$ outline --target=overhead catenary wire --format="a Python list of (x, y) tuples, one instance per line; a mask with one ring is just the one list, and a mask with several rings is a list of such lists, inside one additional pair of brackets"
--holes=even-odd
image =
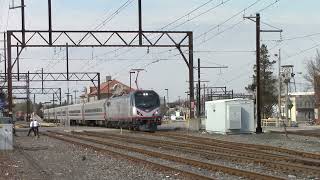
[(205, 14), (206, 14), (211, 11), (229, 2), (230, 1), (232, 0), (228, 0), (224, 1), (220, 1), (222, 2), (217, 5), (197, 15), (191, 18), (186, 20), (187, 21), (181, 22), (181, 23), (177, 25), (172, 28), (169, 29), (171, 30), (176, 29), (176, 28), (181, 26), (187, 23), (188, 22), (189, 22)]
[(123, 4), (114, 12), (105, 19), (99, 24), (92, 29), (97, 30), (98, 30), (105, 26), (108, 23), (117, 15), (123, 10), (131, 4), (134, 0), (128, 0)]
[[(221, 31), (220, 31), (212, 36), (211, 36), (208, 38), (207, 38), (198, 44), (199, 45), (203, 44), (218, 36), (223, 33), (234, 28), (239, 25), (245, 21), (243, 18), (242, 20)], [(259, 10), (258, 12), (261, 12), (267, 9), (276, 3), (280, 1), (281, 0), (274, 0), (276, 1)], [(246, 8), (241, 11), (237, 13), (234, 15), (237, 15), (242, 14), (240, 12), (245, 12), (247, 8)], [(249, 6), (247, 7), (251, 7), (257, 3), (257, 1), (255, 2)], [(223, 22), (224, 25), (225, 22), (230, 20), (230, 18)], [(268, 25), (273, 27), (276, 28), (278, 27), (273, 26), (268, 24)], [(232, 18), (237, 17), (233, 15)], [(217, 25), (216, 27), (218, 27)], [(198, 37), (200, 37), (199, 35)]]
[[(215, 26), (215, 28), (217, 28), (222, 25), (234, 18), (241, 14), (241, 13), (246, 11), (246, 10), (250, 8), (262, 0), (258, 0), (256, 1), (248, 6), (249, 7), (245, 8), (241, 11), (240, 11), (226, 20), (220, 24)], [(204, 41), (201, 42), (201, 44), (205, 43), (206, 42), (223, 33), (228, 30), (232, 29), (237, 26), (243, 22), (244, 22), (244, 19), (241, 20), (241, 21), (225, 29), (224, 30), (217, 33), (213, 36), (212, 36)], [(269, 8), (281, 0), (277, 0), (272, 3), (259, 10), (258, 12), (261, 12)], [(239, 77), (237, 75), (237, 77), (228, 82), (225, 83), (227, 83), (231, 82)], [(242, 74), (239, 76), (241, 77), (249, 71), (249, 70)], [(201, 37), (202, 36), (197, 36), (196, 39)], [(211, 27), (210, 31), (212, 31), (213, 30)], [(183, 52), (187, 52), (187, 49), (186, 51)], [(177, 53), (176, 55), (173, 56), (177, 56)], [(205, 31), (208, 32), (210, 32), (209, 31)]]
[(162, 30), (170, 26), (184, 18), (187, 17), (194, 12), (205, 6), (210, 3), (214, 1), (215, 0), (210, 0), (206, 2), (195, 8), (189, 12), (182, 16), (176, 19), (164, 26), (159, 29)]
[(228, 22), (241, 14), (245, 12), (250, 8), (257, 4), (261, 1), (263, 0), (257, 0), (245, 8), (241, 10), (234, 14), (230, 17), (225, 20), (217, 25), (215, 25), (211, 27), (207, 30), (199, 35), (196, 36), (195, 39), (198, 39), (206, 35), (210, 32), (220, 27), (224, 24)]
[(307, 52), (320, 46), (320, 42), (319, 44), (317, 44), (313, 46), (302, 50), (297, 53), (284, 57), (283, 60), (287, 60), (300, 55)]
[[(174, 24), (174, 23), (179, 21), (180, 20), (184, 17), (186, 17), (197, 10), (198, 10), (208, 4), (214, 0), (209, 0), (211, 1), (208, 1), (197, 7), (185, 15), (177, 19), (166, 25), (161, 28), (160, 29), (160, 30), (164, 29), (169, 26)], [(207, 13), (228, 2), (232, 0), (228, 0), (226, 1), (222, 1), (222, 3), (220, 3), (216, 6), (215, 6), (212, 8), (211, 8), (192, 18), (193, 21), (194, 19), (199, 17)], [(111, 53), (124, 48), (120, 47), (115, 50), (113, 50), (103, 54), (104, 55)], [(132, 48), (126, 51), (127, 52), (122, 53), (122, 55), (127, 53), (134, 49), (135, 48)], [(94, 56), (96, 57), (100, 57), (102, 55), (96, 55), (98, 56)], [(186, 21), (185, 22), (186, 24), (186, 22), (190, 21), (190, 19)], [(184, 23), (179, 25), (180, 26), (184, 24)], [(178, 27), (178, 26), (175, 26), (175, 28)]]
[[(165, 25), (160, 28), (158, 28), (158, 30), (162, 30), (169, 27), (177, 22), (191, 14), (196, 11), (200, 9), (213, 1), (214, 0), (211, 0), (204, 3), (199, 6), (198, 6), (189, 12), (182, 16)], [(183, 25), (184, 24), (193, 20), (213, 10), (230, 1), (232, 0), (226, 0), (228, 1), (223, 1), (216, 6), (213, 7), (203, 12), (196, 16), (186, 20), (182, 22), (178, 25), (177, 25), (173, 28), (169, 29), (171, 30)], [(121, 47), (114, 50), (109, 51), (100, 55), (95, 56), (98, 57), (103, 56), (108, 54), (113, 53), (116, 51), (123, 49), (123, 47)], [(127, 51), (129, 51), (135, 48), (132, 48), (123, 53), (125, 53), (126, 55)]]
[[(240, 15), (245, 12), (252, 7), (257, 4), (263, 0), (257, 0), (245, 8), (239, 11), (231, 16), (220, 23), (216, 25), (210, 27), (209, 30), (207, 30), (203, 33), (197, 36), (195, 36), (194, 40), (201, 39), (199, 38), (207, 36), (207, 34), (214, 30), (219, 28), (226, 23)], [(241, 20), (241, 21), (227, 28), (222, 31), (220, 31), (213, 36), (201, 42), (200, 44), (205, 44), (203, 43), (207, 42), (217, 36), (227, 31), (228, 30), (232, 29), (243, 22), (244, 22), (244, 19)], [(169, 50), (160, 52), (159, 54), (165, 53), (172, 50), (172, 49)], [(266, 7), (270, 7), (270, 5), (266, 6)], [(267, 8), (264, 8), (264, 9), (265, 10)], [(273, 2), (272, 4), (274, 4)], [(185, 50), (184, 52), (186, 52)]]

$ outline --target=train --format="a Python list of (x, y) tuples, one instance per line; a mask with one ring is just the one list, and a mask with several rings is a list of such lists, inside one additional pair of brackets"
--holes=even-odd
[(160, 99), (158, 94), (152, 90), (137, 90), (128, 94), (96, 101), (57, 107), (44, 110), (44, 119), (51, 121), (57, 120), (58, 121), (67, 123), (68, 121), (72, 125), (101, 125), (110, 128), (121, 128), (133, 130), (148, 131), (157, 131), (157, 126), (161, 125), (162, 117), (160, 111)]

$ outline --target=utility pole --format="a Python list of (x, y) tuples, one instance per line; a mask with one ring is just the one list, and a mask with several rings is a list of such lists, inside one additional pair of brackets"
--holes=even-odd
[(52, 10), (51, 6), (52, 8), (51, 4), (51, 0), (48, 0), (48, 25), (49, 39), (49, 45), (52, 46), (52, 13), (51, 8)]
[(14, 2), (12, 5), (13, 6), (8, 9), (15, 9), (20, 8), (21, 10), (21, 30), (22, 34), (21, 39), (22, 37), (22, 42), (21, 42), (24, 47), (25, 43), (25, 5), (24, 0), (21, 0), (21, 5), (19, 6), (14, 6)]
[(30, 119), (30, 89), (29, 91), (30, 85), (30, 81), (29, 77), (30, 79), (30, 74), (28, 70), (27, 79), (26, 77), (27, 91), (27, 120), (29, 123)]
[(69, 81), (69, 56), (68, 47), (68, 43), (66, 43), (66, 60), (67, 74), (67, 81)]
[(275, 54), (275, 56), (278, 56), (278, 94), (279, 92), (278, 99), (278, 123), (277, 123), (279, 126), (282, 117), (281, 110), (281, 89), (282, 83), (281, 68), (281, 50), (280, 48), (278, 54)]
[(55, 106), (55, 97), (53, 92), (53, 98), (52, 103), (53, 101), (53, 109)]
[(203, 87), (203, 105), (202, 112), (205, 113), (205, 103), (206, 99), (205, 101), (206, 95), (205, 96), (206, 92), (206, 87), (204, 82)]
[(67, 105), (69, 105), (69, 95), (70, 97), (69, 87), (67, 90), (67, 93), (65, 93), (67, 96)]
[(16, 60), (17, 64), (17, 72), (18, 78), (17, 76), (18, 80), (19, 81), (20, 81), (19, 72), (19, 51), (18, 42), (17, 45), (17, 56)]
[(256, 99), (257, 109), (257, 124), (256, 133), (262, 133), (261, 120), (261, 101), (260, 80), (261, 80), (260, 77), (260, 14), (256, 14), (256, 60), (257, 82), (257, 95)]
[(4, 44), (4, 67), (5, 71), (4, 69), (5, 75), (5, 81), (7, 81), (7, 53), (6, 55), (7, 51), (7, 50), (6, 46), (7, 48), (6, 44), (7, 46), (6, 41), (6, 33), (4, 33), (4, 42), (3, 40)]
[(261, 100), (261, 93), (260, 88), (261, 86), (260, 81), (261, 83), (260, 72), (260, 49), (260, 33), (263, 32), (282, 32), (282, 30), (261, 30), (260, 19), (260, 14), (258, 13), (257, 12), (256, 16), (243, 17), (246, 19), (248, 19), (255, 22), (256, 24), (256, 72), (257, 70), (256, 77), (256, 100), (257, 119), (257, 123), (256, 132), (257, 134), (262, 133), (261, 120), (261, 109), (262, 105)]
[[(201, 93), (200, 75), (200, 58), (198, 58), (198, 77), (197, 92), (197, 117), (200, 118), (201, 114), (201, 101), (200, 103), (201, 99), (200, 95)], [(201, 120), (199, 120), (199, 130), (201, 126)]]
[(74, 104), (76, 104), (77, 100), (76, 102), (77, 98), (76, 99), (77, 95), (76, 97), (77, 92), (80, 92), (77, 90), (72, 91), (74, 92)]
[(138, 9), (139, 13), (138, 11), (139, 15), (139, 45), (142, 45), (142, 5), (141, 0), (138, 0)]

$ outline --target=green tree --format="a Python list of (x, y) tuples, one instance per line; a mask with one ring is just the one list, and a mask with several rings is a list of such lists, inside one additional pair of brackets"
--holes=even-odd
[[(274, 109), (274, 107), (277, 103), (277, 80), (275, 76), (273, 74), (273, 65), (277, 62), (273, 61), (270, 61), (270, 58), (268, 50), (266, 45), (262, 44), (260, 51), (260, 82), (261, 102), (261, 106), (262, 118), (268, 118), (272, 116)], [(253, 83), (248, 85), (246, 88), (247, 91), (252, 93), (255, 92), (256, 86), (256, 64), (254, 67)]]

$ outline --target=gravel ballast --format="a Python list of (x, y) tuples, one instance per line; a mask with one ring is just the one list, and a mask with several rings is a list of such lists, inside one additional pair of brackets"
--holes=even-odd
[[(16, 148), (10, 155), (13, 160), (12, 162), (17, 165), (15, 175), (16, 179), (86, 179), (113, 179), (117, 180), (122, 179), (183, 179), (174, 172), (166, 172), (162, 171), (160, 172), (156, 169), (147, 166), (143, 164), (135, 163), (120, 157), (109, 155), (104, 153), (100, 153), (95, 151), (67, 143), (44, 136), (38, 138), (30, 137), (26, 137), (20, 133), (20, 136), (16, 138), (16, 144), (21, 148)], [(39, 168), (35, 168), (33, 164), (39, 165)]]

